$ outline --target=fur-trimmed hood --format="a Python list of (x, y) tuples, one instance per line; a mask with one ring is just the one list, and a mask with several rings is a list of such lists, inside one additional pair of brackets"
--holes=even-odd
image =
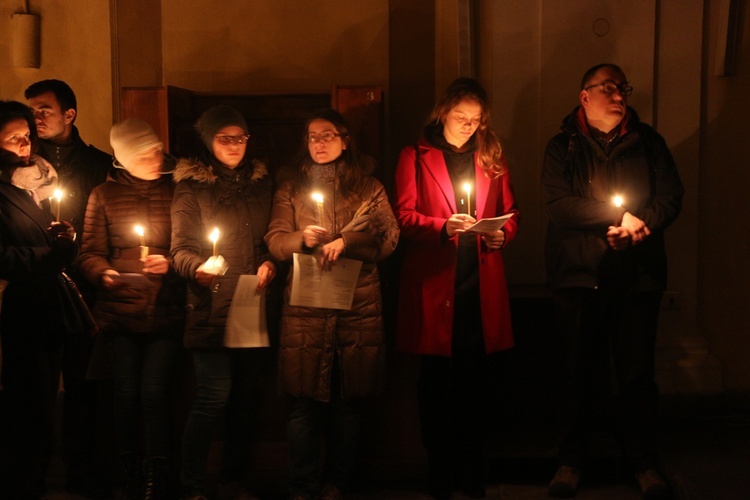
[[(173, 179), (175, 183), (185, 180), (193, 180), (200, 183), (206, 183), (212, 185), (215, 183), (218, 177), (213, 167), (202, 162), (198, 159), (188, 159), (184, 158), (179, 160), (173, 174)], [(249, 180), (254, 182), (262, 179), (269, 175), (267, 167), (264, 163), (259, 160), (252, 160), (253, 172)]]

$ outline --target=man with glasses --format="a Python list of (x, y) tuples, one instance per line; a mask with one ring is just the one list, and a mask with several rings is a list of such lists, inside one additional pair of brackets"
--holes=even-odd
[(549, 141), (545, 154), (542, 175), (542, 189), (550, 220), (545, 244), (548, 281), (554, 297), (556, 325), (563, 350), (564, 375), (559, 407), (561, 414), (561, 439), (559, 445), (559, 468), (547, 491), (553, 497), (574, 497), (578, 486), (590, 431), (601, 428), (603, 423), (612, 427), (634, 472), (645, 499), (667, 498), (671, 491), (657, 469), (656, 432), (658, 391), (654, 378), (654, 352), (661, 298), (667, 279), (664, 231), (677, 217), (681, 208), (683, 187), (671, 155), (662, 136), (640, 121), (635, 111), (626, 104), (632, 89), (620, 67), (603, 63), (588, 70), (583, 77), (579, 96), (580, 104), (563, 122), (562, 132)]
[[(83, 141), (74, 123), (77, 116), (77, 102), (75, 94), (68, 84), (59, 80), (51, 79), (35, 82), (25, 90), (25, 96), (33, 112), (40, 141), (38, 154), (53, 165), (59, 175), (59, 185), (63, 195), (58, 213), (56, 205), (58, 201), (52, 199), (52, 210), (76, 229), (78, 243), (82, 240), (84, 217), (89, 195), (94, 187), (104, 182), (112, 163), (111, 156)], [(102, 458), (103, 450), (97, 451), (97, 432), (101, 432), (101, 416), (97, 412), (106, 411), (97, 394), (99, 384), (84, 380), (94, 342), (89, 332), (80, 332), (65, 339), (63, 364), (62, 368), (65, 393), (63, 424), (63, 446), (67, 469), (66, 490), (75, 493), (81, 493), (93, 498), (103, 498), (110, 494)], [(93, 302), (94, 290), (78, 272), (76, 263), (65, 270), (75, 282), (90, 306)]]

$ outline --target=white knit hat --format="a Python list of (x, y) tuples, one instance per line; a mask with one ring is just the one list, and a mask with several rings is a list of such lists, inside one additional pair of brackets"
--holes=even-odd
[(162, 146), (162, 143), (149, 124), (142, 120), (137, 118), (129, 118), (118, 124), (113, 125), (110, 134), (110, 142), (113, 149), (115, 159), (123, 166), (129, 166), (132, 161), (140, 152), (155, 146)]

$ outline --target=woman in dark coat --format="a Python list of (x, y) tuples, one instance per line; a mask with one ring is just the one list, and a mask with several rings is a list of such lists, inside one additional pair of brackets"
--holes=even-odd
[(75, 232), (70, 224), (54, 222), (49, 203), (57, 184), (57, 174), (50, 164), (33, 154), (38, 140), (33, 115), (23, 103), (0, 101), (0, 279), (3, 287), (0, 317), (0, 334), (2, 341), (2, 367), (0, 401), (0, 498), (27, 499), (41, 498), (45, 489), (44, 482), (54, 443), (53, 410), (60, 379), (63, 339), (66, 332), (82, 331), (83, 327), (72, 303), (61, 271), (76, 257)]
[[(110, 138), (116, 160), (107, 182), (95, 188), (89, 198), (86, 212), (79, 270), (98, 291), (94, 315), (103, 334), (110, 336), (114, 355), (115, 423), (125, 498), (167, 498), (166, 471), (167, 458), (170, 454), (171, 423), (170, 400), (171, 384), (181, 348), (185, 294), (184, 281), (175, 273), (169, 258), (171, 230), (170, 210), (174, 189), (171, 175), (164, 175), (162, 144), (149, 125), (138, 119), (132, 118), (112, 127)], [(144, 444), (145, 484), (139, 482), (141, 440)], [(121, 279), (142, 277), (141, 281), (132, 284)], [(138, 436), (142, 414), (144, 439)]]
[[(283, 391), (293, 398), (293, 407), (288, 420), (287, 430), (291, 462), (290, 489), (294, 498), (312, 498), (319, 493), (321, 482), (326, 483), (318, 498), (340, 498), (352, 464), (359, 431), (361, 399), (375, 393), (383, 379), (384, 353), (379, 276), (376, 263), (389, 256), (396, 247), (399, 231), (382, 184), (367, 174), (358, 157), (347, 124), (340, 114), (332, 110), (322, 110), (309, 119), (296, 178), (281, 185), (275, 194), (270, 226), (265, 239), (273, 255), (279, 260), (291, 261), (295, 253), (315, 254), (323, 266), (334, 265), (340, 257), (362, 261), (351, 308), (347, 310), (294, 306), (290, 304), (291, 271), (288, 281), (282, 315), (279, 361), (279, 374)], [(324, 427), (327, 453), (322, 479), (318, 471), (319, 435)], [(311, 197), (314, 193), (323, 196), (321, 204)]]
[[(175, 268), (188, 282), (188, 307), (184, 344), (192, 353), (196, 377), (196, 395), (186, 426), (183, 441), (182, 484), (186, 498), (201, 498), (205, 494), (206, 465), (218, 418), (224, 412), (224, 444), (219, 488), (221, 497), (236, 498), (249, 494), (243, 479), (251, 448), (253, 403), (260, 363), (270, 349), (224, 347), (224, 341), (229, 307), (240, 275), (255, 274), (258, 278), (257, 292), (263, 292), (276, 273), (276, 267), (262, 240), (268, 225), (272, 191), (272, 181), (264, 165), (248, 157), (248, 127), (242, 115), (231, 107), (222, 105), (210, 108), (203, 113), (196, 126), (205, 146), (198, 158), (180, 160), (174, 175), (177, 184), (172, 210), (173, 233), (171, 251)], [(218, 274), (206, 265), (214, 250), (209, 235), (215, 227), (219, 230), (218, 252), (228, 266)], [(255, 347), (264, 347), (269, 344), (260, 342)]]

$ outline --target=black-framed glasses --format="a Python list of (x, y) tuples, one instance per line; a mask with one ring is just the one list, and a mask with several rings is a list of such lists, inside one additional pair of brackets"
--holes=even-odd
[(317, 142), (329, 143), (333, 141), (336, 137), (341, 137), (341, 134), (336, 133), (328, 131), (318, 134), (306, 134), (305, 141), (309, 143), (319, 143)]
[(617, 90), (622, 96), (626, 97), (631, 96), (634, 88), (627, 83), (629, 82), (624, 82), (619, 85), (611, 81), (607, 81), (600, 83), (591, 85), (583, 89), (588, 90), (594, 87), (601, 86), (602, 92), (607, 95), (613, 95)]
[(244, 144), (249, 142), (250, 136), (249, 134), (245, 134), (241, 135), (232, 136), (228, 135), (219, 135), (215, 136), (216, 140), (222, 145), (239, 144)]

